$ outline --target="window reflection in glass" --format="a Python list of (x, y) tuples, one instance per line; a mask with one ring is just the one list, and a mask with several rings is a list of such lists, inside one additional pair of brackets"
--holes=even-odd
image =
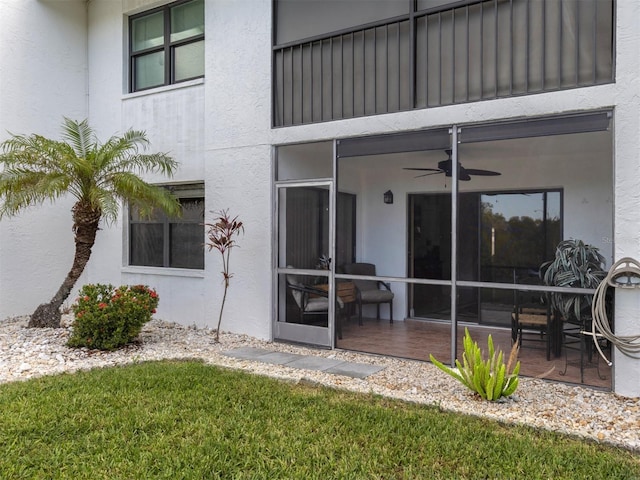
[(204, 75), (204, 41), (200, 41), (180, 46), (175, 48), (175, 82), (180, 81), (201, 76)]
[(535, 274), (542, 263), (553, 257), (555, 247), (561, 239), (560, 191), (550, 191), (548, 192), (535, 192), (483, 194), (480, 198), (481, 218), (481, 235), (480, 239), (481, 271), (480, 280), (485, 281), (513, 283), (515, 276), (524, 275), (529, 270)]
[(170, 38), (171, 42), (179, 41), (188, 38), (204, 34), (204, 0), (195, 0), (193, 1), (171, 8), (171, 34)]
[(139, 90), (165, 84), (164, 83), (164, 52), (157, 52), (138, 57), (135, 60), (135, 89)]
[(135, 52), (144, 50), (155, 47), (161, 46), (164, 42), (164, 15), (162, 11), (133, 20), (132, 23), (132, 50)]

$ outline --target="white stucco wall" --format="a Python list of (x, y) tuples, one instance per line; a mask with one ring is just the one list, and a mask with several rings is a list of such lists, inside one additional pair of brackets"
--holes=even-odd
[[(618, 1), (616, 37), (616, 82), (617, 86), (615, 128), (615, 215), (614, 224), (615, 260), (625, 257), (640, 258), (640, 222), (638, 212), (640, 201), (640, 190), (637, 185), (640, 174), (640, 86), (640, 38), (637, 21), (640, 17), (640, 3), (630, 0)], [(617, 292), (615, 327), (619, 335), (640, 335), (640, 290), (631, 292)], [(640, 360), (624, 356), (615, 350), (614, 355), (614, 388), (617, 393), (628, 396), (640, 396)]]
[[(207, 1), (205, 12), (205, 41), (206, 71), (204, 79), (133, 94), (127, 94), (126, 47), (127, 14), (136, 13), (168, 2), (144, 0), (92, 0), (89, 11), (90, 107), (93, 126), (105, 136), (131, 128), (146, 130), (153, 151), (165, 151), (179, 161), (180, 167), (171, 183), (205, 182), (206, 221), (214, 218), (211, 212), (229, 208), (230, 215), (237, 215), (246, 225), (245, 235), (238, 239), (239, 248), (232, 253), (231, 267), (234, 274), (226, 301), (222, 329), (251, 334), (263, 338), (270, 338), (271, 280), (271, 208), (270, 85), (270, 23), (270, 2), (248, 0), (238, 9), (238, 3), (225, 0)], [(161, 297), (157, 317), (189, 325), (215, 327), (222, 294), (221, 260), (217, 251), (205, 253), (205, 271), (126, 267), (126, 223), (123, 216), (117, 224), (100, 232), (94, 255), (89, 264), (87, 279), (92, 282), (145, 283), (157, 289)], [(148, 181), (166, 183), (166, 178), (149, 176)]]
[[(35, 133), (56, 139), (60, 138), (63, 116), (80, 120), (87, 117), (87, 88), (86, 9), (83, 1), (56, 2), (32, 0), (2, 0), (0, 4), (0, 69), (0, 141), (6, 140), (10, 133), (29, 135)], [(40, 207), (35, 207), (12, 219), (4, 218), (0, 219), (0, 317), (28, 314), (39, 304), (50, 300), (62, 282), (71, 265), (73, 257), (73, 238), (71, 230), (71, 199), (62, 199), (53, 206), (48, 203)]]
[[(271, 103), (271, 2), (267, 0), (248, 0), (240, 4), (227, 0), (208, 2), (205, 10), (207, 38), (205, 53), (207, 67), (205, 105), (205, 178), (207, 189), (207, 210), (229, 209), (230, 214), (237, 215), (245, 224), (245, 235), (237, 240), (240, 247), (232, 253), (231, 268), (234, 275), (227, 300), (222, 328), (266, 338), (271, 338), (271, 243), (272, 233), (271, 198), (271, 131), (270, 127)], [(222, 294), (219, 253), (210, 252), (207, 258), (207, 311), (216, 311)]]

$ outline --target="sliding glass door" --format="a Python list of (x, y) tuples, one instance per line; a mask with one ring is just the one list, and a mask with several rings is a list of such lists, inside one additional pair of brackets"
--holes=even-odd
[[(536, 284), (540, 283), (539, 266), (553, 256), (554, 249), (562, 237), (561, 205), (562, 190), (542, 191), (463, 192), (458, 195), (458, 280), (465, 281)], [(409, 194), (409, 254), (408, 261), (411, 275), (416, 278), (446, 280), (451, 279), (451, 195), (442, 193), (432, 194)], [(458, 319), (462, 321), (494, 325), (508, 326), (513, 303), (512, 294), (504, 290), (486, 289), (480, 294), (475, 288), (458, 288)], [(435, 285), (413, 285), (411, 290), (409, 315), (416, 318), (447, 319), (450, 315), (450, 287)]]
[[(410, 277), (420, 279), (443, 280), (451, 281), (451, 195), (444, 193), (437, 194), (409, 194), (408, 199), (409, 216), (408, 221), (409, 254), (408, 261)], [(447, 285), (427, 284), (410, 284), (409, 297), (409, 317), (416, 318), (428, 318), (444, 320), (450, 319), (451, 311), (451, 304), (450, 297), (451, 287)]]
[[(541, 285), (540, 266), (554, 256), (555, 247), (562, 239), (562, 190), (552, 190), (539, 192), (533, 191), (490, 193), (480, 195), (480, 210), (478, 239), (479, 249), (479, 259), (478, 280), (484, 282)], [(505, 290), (491, 289), (483, 289), (480, 297), (478, 317), (479, 323), (503, 326), (510, 326), (513, 305), (513, 293)]]

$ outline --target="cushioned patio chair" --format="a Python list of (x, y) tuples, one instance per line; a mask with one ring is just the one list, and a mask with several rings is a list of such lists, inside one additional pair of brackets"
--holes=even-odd
[[(362, 280), (354, 279), (353, 281), (356, 287), (356, 304), (358, 307), (358, 314), (359, 324), (362, 325), (362, 306), (366, 304), (375, 304), (377, 308), (377, 319), (380, 319), (380, 304), (385, 303), (389, 303), (389, 313), (390, 323), (393, 323), (393, 303), (394, 293), (392, 292), (389, 284), (385, 282), (377, 280)], [(376, 268), (374, 264), (368, 263), (352, 263), (344, 266), (344, 270), (346, 274), (355, 275), (372, 276), (376, 276)]]
[[(299, 310), (300, 322), (305, 324), (305, 317), (309, 315), (328, 315), (329, 306), (328, 293), (327, 291), (303, 284), (297, 280), (296, 275), (288, 274), (286, 278), (287, 285)], [(340, 340), (342, 337), (342, 312), (344, 304), (340, 297), (336, 297), (336, 334)]]

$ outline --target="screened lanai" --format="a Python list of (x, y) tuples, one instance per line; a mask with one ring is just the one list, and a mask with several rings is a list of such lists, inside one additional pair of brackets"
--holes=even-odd
[[(549, 289), (540, 280), (540, 266), (554, 257), (555, 247), (562, 239), (575, 238), (598, 247), (610, 266), (613, 253), (613, 190), (612, 121), (610, 112), (592, 112), (567, 116), (473, 125), (456, 125), (428, 130), (278, 147), (275, 180), (278, 218), (277, 237), (275, 339), (423, 360), (431, 354), (448, 363), (461, 356), (460, 342), (466, 327), (482, 345), (490, 333), (503, 350), (511, 347), (514, 308), (521, 304), (542, 304)], [(562, 333), (549, 330), (538, 338), (529, 331), (521, 348), (522, 374), (585, 383), (611, 388), (611, 370), (602, 362), (596, 367), (584, 360), (576, 362), (576, 351), (562, 348)], [(386, 282), (392, 301), (359, 304), (359, 287), (366, 280)], [(300, 303), (306, 298), (318, 310), (308, 313)], [(354, 270), (353, 265), (373, 265), (376, 272)], [(544, 349), (552, 335), (552, 352)], [(326, 290), (326, 297), (315, 290)]]

